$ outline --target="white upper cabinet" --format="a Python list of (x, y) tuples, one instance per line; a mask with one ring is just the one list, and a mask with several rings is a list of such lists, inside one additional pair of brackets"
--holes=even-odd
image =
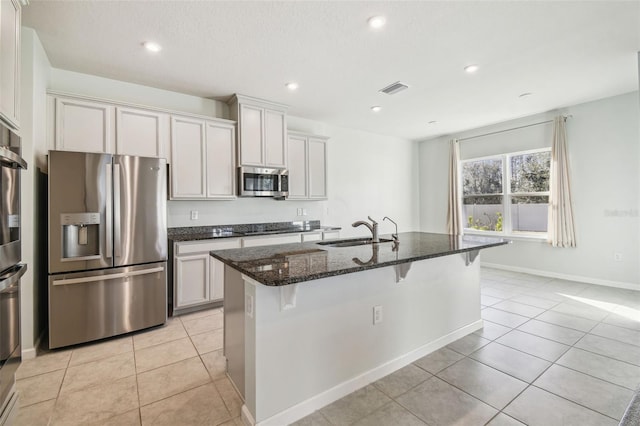
[(264, 110), (260, 108), (244, 105), (240, 105), (240, 114), (241, 120), (238, 121), (239, 137), (242, 142), (239, 146), (239, 153), (242, 165), (263, 165), (264, 152), (263, 149), (264, 145), (263, 140), (263, 124)]
[(116, 154), (150, 157), (167, 158), (168, 154), (169, 124), (169, 115), (165, 113), (161, 113), (147, 110), (121, 107), (116, 107)]
[(115, 109), (112, 105), (68, 98), (57, 98), (55, 105), (55, 150), (107, 153), (113, 153), (115, 136), (114, 131), (114, 117)]
[(21, 20), (21, 7), (18, 0), (0, 0), (0, 118), (7, 124), (15, 129), (19, 129), (20, 93), (20, 42)]
[(171, 122), (171, 155), (172, 159), (171, 168), (171, 199), (235, 199), (235, 128), (234, 123), (226, 120), (209, 121), (173, 116)]
[(270, 167), (286, 167), (287, 163), (287, 159), (286, 154), (287, 150), (286, 139), (286, 118), (284, 112), (265, 109), (264, 115), (265, 161), (265, 166)]
[(207, 186), (207, 198), (216, 199), (235, 198), (235, 175), (235, 126), (228, 123), (206, 122), (206, 164)]
[(205, 121), (173, 116), (171, 120), (171, 155), (172, 159), (171, 168), (171, 199), (202, 199), (206, 197), (206, 172)]
[(307, 179), (308, 175), (307, 154), (307, 137), (294, 135), (290, 133), (288, 137), (288, 159), (289, 181), (289, 192), (288, 199), (308, 199), (308, 192)]
[(231, 118), (238, 122), (238, 141), (239, 165), (246, 166), (259, 166), (277, 168), (287, 168), (286, 112), (287, 106), (241, 95), (236, 95), (229, 101)]
[(308, 176), (309, 198), (312, 199), (327, 199), (327, 138), (312, 137), (310, 136), (308, 140)]
[(288, 131), (288, 159), (289, 181), (289, 194), (288, 199), (322, 200), (327, 198), (327, 137), (306, 134), (297, 132)]

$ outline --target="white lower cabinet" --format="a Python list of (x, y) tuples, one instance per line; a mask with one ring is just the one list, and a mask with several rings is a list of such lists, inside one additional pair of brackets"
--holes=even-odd
[(216, 259), (210, 256), (209, 251), (233, 248), (240, 248), (241, 242), (239, 238), (234, 239), (206, 240), (187, 242), (179, 242), (174, 244), (174, 310), (179, 310), (222, 300), (224, 296), (223, 292), (224, 286), (224, 264)]
[(319, 241), (323, 239), (323, 235), (322, 232), (307, 232), (302, 234), (302, 242), (306, 242)]
[(336, 239), (340, 237), (340, 231), (338, 230), (331, 230), (329, 231), (323, 231), (323, 240)]
[(175, 282), (176, 286), (175, 291), (175, 308), (182, 308), (204, 303), (209, 302), (210, 288), (209, 284), (210, 278), (209, 253), (200, 254), (181, 257), (176, 257), (175, 262)]
[[(339, 231), (317, 231), (313, 232), (266, 235), (251, 237), (217, 239), (181, 242), (174, 243), (174, 310), (178, 313), (183, 309), (196, 307), (200, 305), (205, 309), (210, 303), (224, 300), (224, 264), (218, 260), (210, 256), (209, 251), (246, 247), (252, 247), (291, 243), (310, 242), (339, 237)], [(305, 262), (312, 271), (319, 270), (326, 266), (326, 255), (320, 253), (319, 255), (299, 256), (291, 259), (295, 262)]]

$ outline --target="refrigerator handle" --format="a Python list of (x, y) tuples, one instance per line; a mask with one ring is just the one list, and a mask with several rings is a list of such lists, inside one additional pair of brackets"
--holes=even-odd
[(162, 266), (152, 268), (127, 272), (110, 274), (102, 275), (98, 275), (79, 278), (73, 278), (53, 280), (52, 284), (55, 286), (75, 284), (82, 284), (86, 283), (119, 279), (125, 279), (136, 276), (151, 274), (164, 271), (164, 267)]
[(4, 274), (0, 275), (0, 292), (3, 292), (16, 286), (21, 277), (24, 275), (27, 269), (27, 264), (19, 263), (9, 268)]
[(112, 258), (113, 248), (113, 231), (112, 227), (113, 219), (113, 204), (112, 206), (113, 198), (113, 182), (112, 163), (107, 163), (105, 172), (106, 180), (106, 222), (105, 228), (106, 250), (105, 258)]
[(120, 164), (114, 164), (113, 178), (114, 204), (114, 257), (122, 257), (121, 248), (121, 204), (120, 197), (121, 193), (120, 176)]

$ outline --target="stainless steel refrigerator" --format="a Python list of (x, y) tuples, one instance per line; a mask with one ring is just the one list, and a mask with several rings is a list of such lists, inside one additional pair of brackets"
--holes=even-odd
[(55, 348), (100, 339), (166, 323), (167, 264), (166, 203), (167, 196), (166, 159), (74, 152), (50, 151), (48, 171), (49, 227), (49, 347)]

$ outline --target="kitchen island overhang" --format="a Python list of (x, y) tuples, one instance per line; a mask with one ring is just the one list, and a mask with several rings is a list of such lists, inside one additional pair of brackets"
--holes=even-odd
[[(482, 327), (480, 315), (480, 263), (474, 260), (479, 250), (508, 243), (498, 238), (458, 237), (440, 234), (403, 233), (397, 246), (392, 243), (351, 247), (328, 247), (313, 243), (305, 243), (210, 252), (213, 257), (225, 263), (225, 355), (228, 361), (228, 375), (245, 400), (243, 419), (250, 424), (288, 424)], [(377, 308), (378, 318), (373, 317)]]

